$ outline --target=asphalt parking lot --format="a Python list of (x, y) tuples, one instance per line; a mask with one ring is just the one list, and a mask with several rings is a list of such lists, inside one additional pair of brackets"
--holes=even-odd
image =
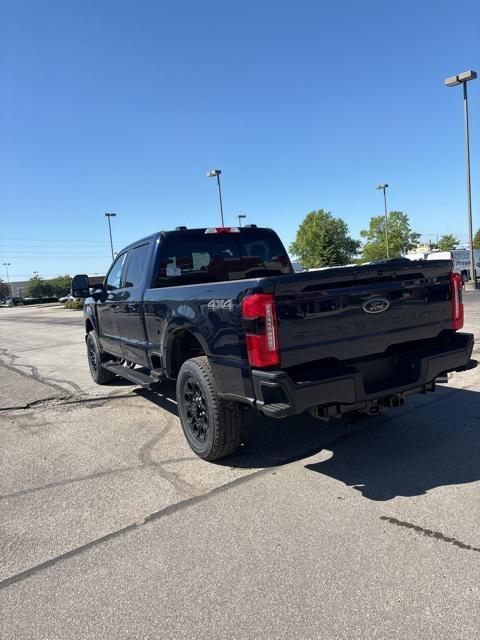
[[(304, 416), (278, 421), (249, 414), (239, 454), (216, 465), (196, 459), (184, 440), (178, 420), (173, 385), (167, 384), (150, 393), (120, 380), (111, 386), (99, 387), (91, 381), (85, 355), (81, 313), (55, 306), (0, 308), (0, 508), (1, 528), (0, 605), (2, 638), (68, 639), (105, 638), (349, 638), (479, 638), (480, 620), (480, 369), (456, 374), (434, 394), (412, 397), (405, 407), (374, 418), (353, 418), (329, 425)], [(480, 337), (480, 294), (466, 291), (466, 328)]]

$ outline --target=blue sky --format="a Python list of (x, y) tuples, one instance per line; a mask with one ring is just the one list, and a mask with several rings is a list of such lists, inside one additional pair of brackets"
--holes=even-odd
[[(406, 210), (416, 231), (431, 235), (452, 232), (467, 240), (462, 98), (460, 88), (444, 88), (443, 78), (469, 68), (480, 70), (480, 3), (472, 1), (415, 0), (385, 1), (242, 0), (174, 1), (118, 0), (3, 0), (1, 8), (2, 102), (0, 107), (1, 205), (0, 262), (9, 261), (14, 280), (28, 277), (34, 270), (47, 277), (60, 273), (103, 273), (110, 262), (106, 210), (118, 213), (113, 225), (115, 249), (151, 232), (180, 225), (205, 226), (219, 224), (216, 184), (204, 176), (214, 166), (222, 169), (226, 223), (233, 223), (238, 212), (246, 213), (250, 222), (275, 228), (288, 245), (306, 212), (322, 207), (345, 219), (354, 237), (383, 209), (381, 193), (373, 188), (380, 182), (389, 182), (389, 209)], [(474, 225), (480, 227), (480, 79), (470, 83)]]

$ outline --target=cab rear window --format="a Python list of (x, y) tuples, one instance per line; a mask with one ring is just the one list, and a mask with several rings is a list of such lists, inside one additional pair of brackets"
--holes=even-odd
[(243, 279), (276, 275), (287, 275), (292, 273), (290, 262), (281, 243), (275, 234), (244, 233), (212, 234), (168, 236), (162, 243), (159, 262), (157, 266), (154, 286), (160, 287)]

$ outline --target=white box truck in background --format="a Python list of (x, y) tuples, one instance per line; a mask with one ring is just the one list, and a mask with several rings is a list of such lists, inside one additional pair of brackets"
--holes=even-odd
[[(444, 251), (434, 250), (426, 252), (414, 252), (408, 253), (405, 257), (411, 260), (417, 260), (421, 259), (432, 260), (445, 259), (452, 260), (453, 264), (453, 270), (461, 274), (464, 282), (466, 282), (472, 279), (470, 255), (470, 251), (466, 249), (456, 249), (449, 251)], [(474, 258), (476, 266), (477, 276), (480, 272), (480, 250), (474, 250)]]

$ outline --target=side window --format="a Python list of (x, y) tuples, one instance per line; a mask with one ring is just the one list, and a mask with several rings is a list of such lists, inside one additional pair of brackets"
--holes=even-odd
[(132, 251), (125, 278), (124, 287), (131, 288), (139, 286), (141, 283), (148, 265), (148, 258), (150, 246), (148, 243), (135, 248)]
[(121, 284), (121, 278), (126, 256), (128, 254), (124, 253), (118, 256), (111, 269), (107, 277), (106, 283), (106, 287), (107, 291), (111, 291), (120, 288)]

